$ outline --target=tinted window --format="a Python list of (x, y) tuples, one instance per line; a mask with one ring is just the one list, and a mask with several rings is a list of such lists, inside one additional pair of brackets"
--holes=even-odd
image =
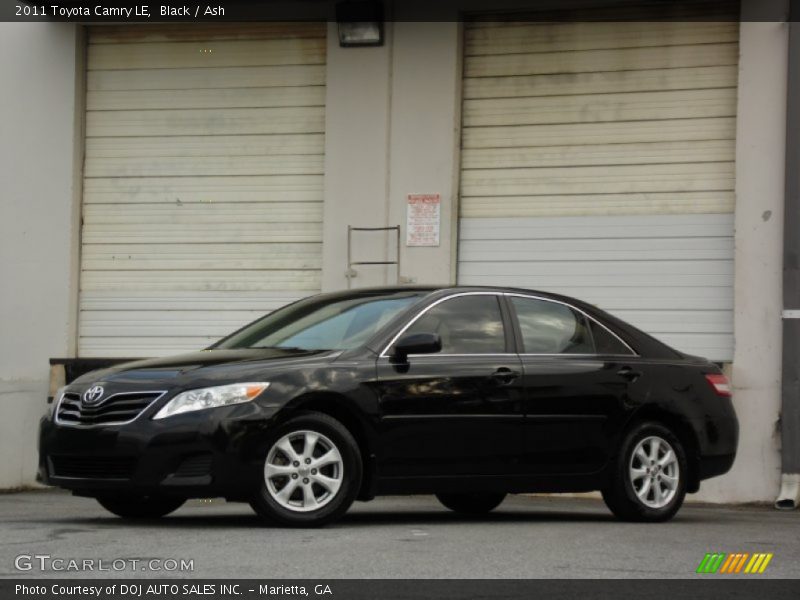
[(398, 292), (386, 294), (354, 294), (350, 297), (332, 296), (320, 296), (307, 299), (281, 309), (257, 321), (218, 343), (216, 348), (250, 348), (263, 347), (296, 348), (307, 350), (338, 349), (351, 349), (365, 343), (374, 333), (420, 298), (424, 294), (411, 292)]
[(591, 329), (597, 353), (600, 354), (623, 355), (629, 355), (633, 354), (629, 348), (614, 335), (607, 330), (603, 326), (591, 321)]
[(516, 312), (523, 340), (524, 353), (533, 354), (593, 354), (594, 350), (588, 330), (585, 317), (580, 313), (565, 305), (536, 299), (511, 296), (510, 299)]
[(442, 353), (451, 354), (484, 354), (505, 352), (505, 339), (501, 313), (497, 297), (489, 295), (471, 295), (457, 297), (443, 302), (433, 307), (409, 327), (406, 333), (435, 333), (440, 335), (442, 342)]

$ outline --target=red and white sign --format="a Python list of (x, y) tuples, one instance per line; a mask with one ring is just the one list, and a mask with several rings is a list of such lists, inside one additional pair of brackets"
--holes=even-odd
[(407, 233), (406, 246), (440, 246), (441, 199), (440, 194), (407, 194), (407, 223), (406, 229)]

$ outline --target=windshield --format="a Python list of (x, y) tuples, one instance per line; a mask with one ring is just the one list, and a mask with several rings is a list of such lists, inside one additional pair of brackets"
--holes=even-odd
[(387, 293), (362, 293), (348, 297), (334, 296), (313, 297), (282, 308), (249, 325), (213, 346), (219, 349), (252, 348), (285, 348), (305, 350), (345, 350), (355, 348), (364, 343), (385, 324), (427, 293), (413, 290)]

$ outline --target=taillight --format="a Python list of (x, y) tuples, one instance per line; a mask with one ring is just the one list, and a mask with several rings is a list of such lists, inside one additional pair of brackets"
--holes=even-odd
[(712, 387), (718, 396), (731, 397), (731, 389), (730, 384), (726, 376), (722, 374), (705, 374), (705, 378)]

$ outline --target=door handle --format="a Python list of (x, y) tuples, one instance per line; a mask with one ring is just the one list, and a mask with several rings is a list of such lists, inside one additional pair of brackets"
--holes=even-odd
[(642, 374), (642, 373), (631, 368), (631, 367), (626, 366), (617, 371), (617, 374), (624, 379), (628, 380), (630, 382), (635, 382)]
[(506, 384), (510, 383), (514, 380), (520, 376), (520, 372), (516, 371), (510, 369), (505, 367), (501, 367), (496, 370), (490, 377), (494, 380), (502, 384)]

